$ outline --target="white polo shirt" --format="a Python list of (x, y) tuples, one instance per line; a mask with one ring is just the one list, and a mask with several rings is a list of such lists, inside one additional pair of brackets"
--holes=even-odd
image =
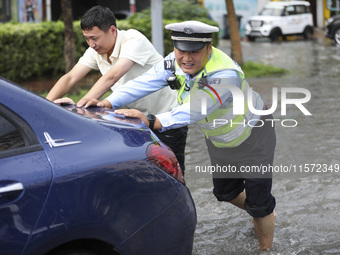
[[(142, 34), (139, 31), (132, 29), (126, 31), (117, 29), (117, 37), (113, 52), (110, 57), (112, 64), (107, 61), (107, 54), (101, 55), (94, 50), (90, 46), (79, 60), (80, 63), (89, 67), (92, 69), (100, 71), (102, 75), (106, 74), (109, 70), (121, 57), (129, 59), (136, 63), (133, 67), (114, 84), (111, 88), (113, 92), (119, 87), (131, 80), (146, 72), (156, 64), (163, 61), (163, 57), (157, 52), (149, 40)], [(166, 112), (177, 106), (177, 92), (167, 87), (134, 102), (122, 108), (138, 109), (145, 114), (157, 114)]]

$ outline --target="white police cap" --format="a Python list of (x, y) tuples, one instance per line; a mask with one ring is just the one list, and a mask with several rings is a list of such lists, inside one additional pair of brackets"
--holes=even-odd
[(220, 28), (213, 26), (197, 21), (192, 20), (188, 21), (178, 23), (174, 23), (166, 25), (165, 28), (172, 31), (171, 38), (173, 41), (175, 49), (176, 48), (183, 51), (195, 51), (199, 50), (203, 48), (205, 44), (212, 42), (212, 32), (218, 32)]

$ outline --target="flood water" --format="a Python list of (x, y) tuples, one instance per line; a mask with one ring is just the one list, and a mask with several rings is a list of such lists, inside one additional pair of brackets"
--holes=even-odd
[[(290, 73), (280, 77), (268, 78), (253, 78), (247, 80), (252, 88), (260, 93), (268, 106), (272, 104), (272, 88), (278, 88), (279, 96), (282, 87), (295, 87), (304, 88), (310, 91), (311, 97), (310, 101), (304, 105), (313, 116), (306, 116), (295, 106), (288, 107), (286, 116), (282, 116), (280, 110), (280, 103), (273, 116), (281, 121), (287, 119), (294, 119), (298, 123), (296, 127), (284, 127), (279, 121), (276, 125), (277, 143), (274, 165), (286, 170), (290, 169), (290, 173), (282, 171), (274, 172), (272, 193), (276, 198), (276, 217), (273, 251), (259, 252), (257, 240), (251, 217), (245, 212), (229, 204), (218, 202), (212, 193), (212, 183), (210, 174), (195, 171), (195, 166), (204, 166), (210, 163), (204, 140), (203, 135), (196, 126), (190, 126), (186, 152), (186, 182), (191, 192), (196, 205), (198, 221), (196, 230), (193, 254), (201, 255), (224, 254), (340, 254), (340, 171), (335, 169), (339, 166), (340, 144), (339, 117), (340, 101), (340, 48), (323, 38), (316, 38), (312, 41), (296, 40), (273, 43), (267, 41), (255, 42), (242, 42), (243, 57), (245, 61), (250, 60), (288, 69)], [(230, 55), (230, 46), (229, 41), (222, 40), (219, 47)]]

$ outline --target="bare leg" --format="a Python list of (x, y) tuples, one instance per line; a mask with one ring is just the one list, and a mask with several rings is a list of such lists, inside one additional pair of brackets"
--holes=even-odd
[(231, 203), (236, 206), (244, 210), (245, 209), (244, 204), (246, 197), (245, 190), (239, 194), (236, 198), (230, 201), (230, 203)]
[[(253, 218), (254, 227), (257, 235), (260, 247), (261, 251), (262, 250), (272, 249), (272, 246), (274, 234), (274, 222), (276, 215), (274, 212), (264, 217), (258, 218)], [(229, 202), (236, 206), (242, 209), (245, 209), (244, 204), (246, 197), (245, 191), (241, 192), (236, 198)]]
[(258, 218), (254, 218), (253, 221), (256, 233), (257, 233), (258, 241), (259, 241), (260, 249), (263, 250), (272, 249), (272, 246), (274, 234), (274, 222), (275, 220), (274, 213), (272, 213), (264, 217)]

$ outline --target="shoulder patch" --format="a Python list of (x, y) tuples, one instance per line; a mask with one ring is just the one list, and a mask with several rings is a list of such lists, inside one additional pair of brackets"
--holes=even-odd
[(174, 73), (175, 71), (175, 57), (174, 59), (166, 60), (164, 60), (164, 69), (167, 70), (172, 70), (170, 71)]
[(172, 64), (172, 60), (164, 60), (164, 69), (167, 70), (171, 70)]

